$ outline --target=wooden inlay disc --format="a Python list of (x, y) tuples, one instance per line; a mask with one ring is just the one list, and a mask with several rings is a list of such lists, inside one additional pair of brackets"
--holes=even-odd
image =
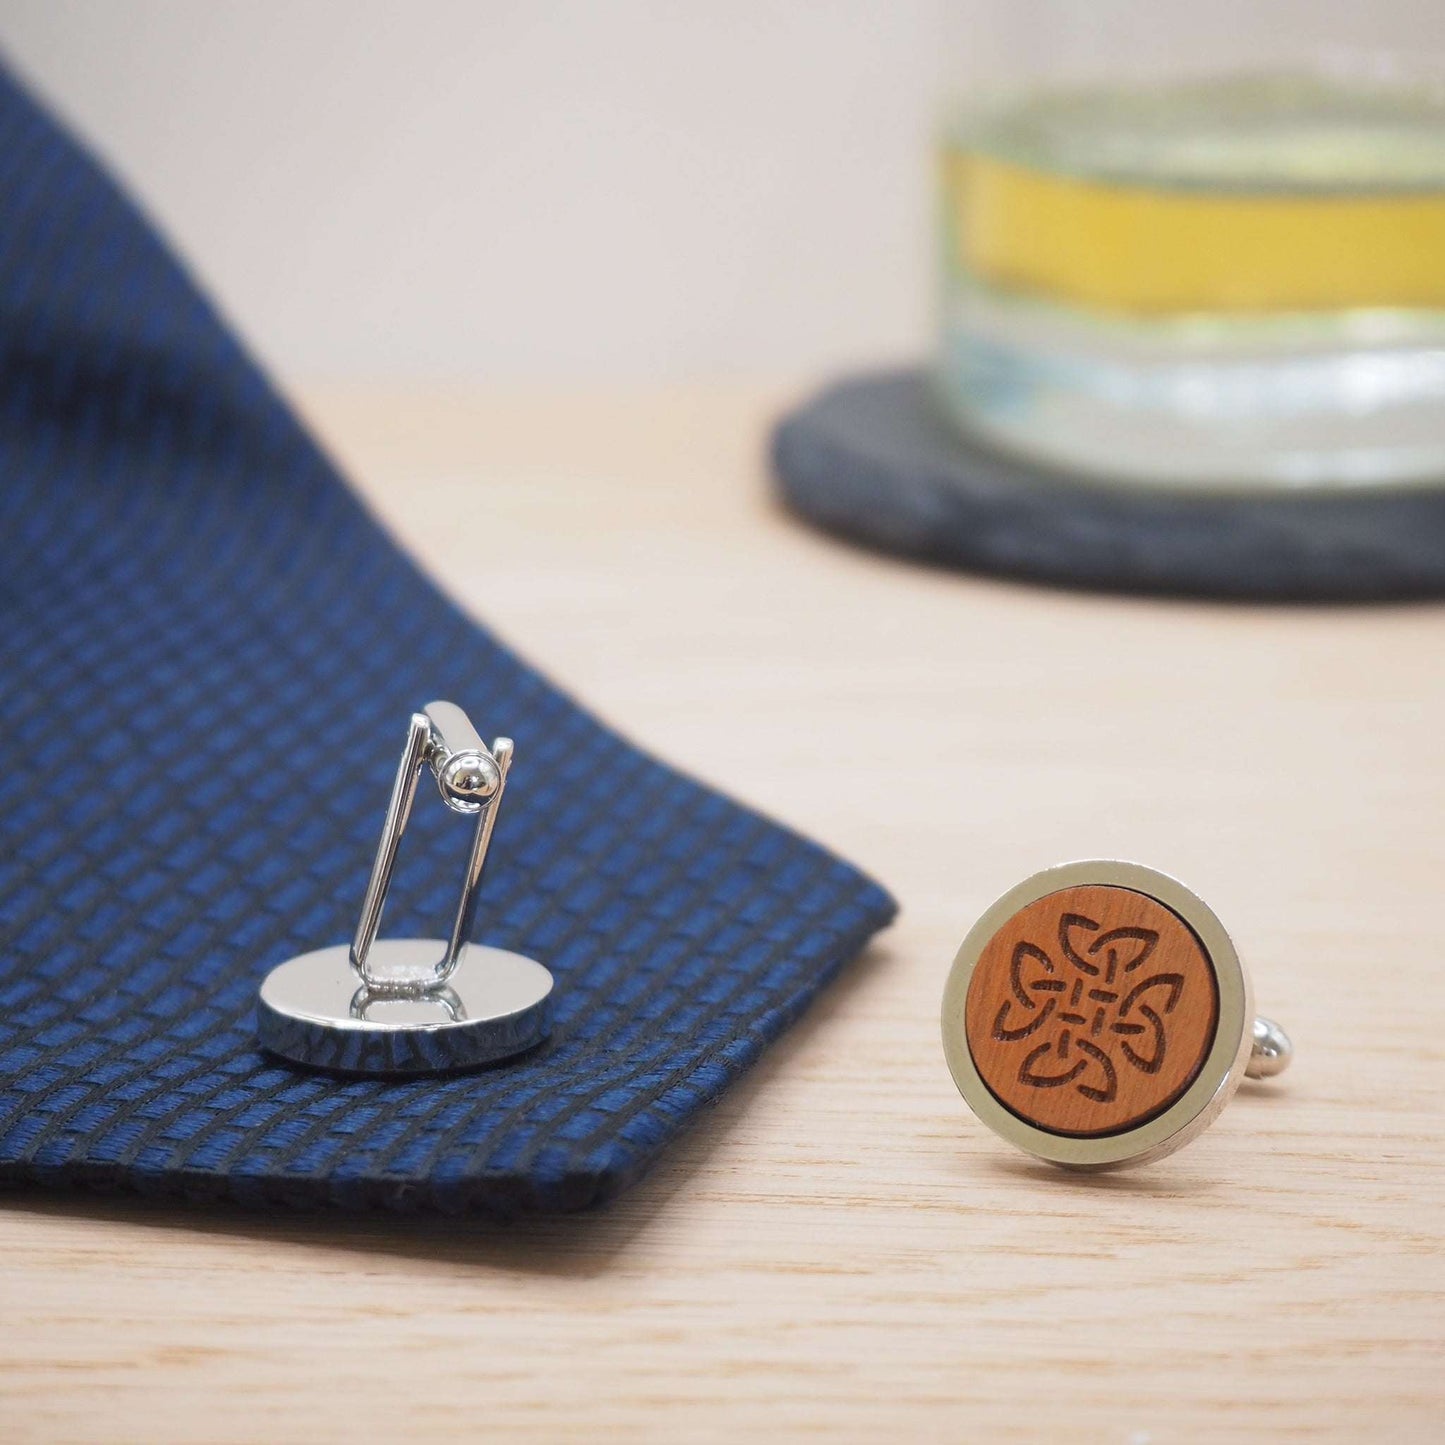
[(1211, 961), (1195, 934), (1172, 910), (1143, 893), (1117, 886), (1083, 885), (1049, 894), (1016, 912), (983, 947), (966, 994), (965, 1025), (969, 1047), (980, 1077), (1001, 1104), (1033, 1126), (1062, 1135), (1087, 1137), (1118, 1133), (1146, 1122), (1173, 1104), (1193, 1082), (1213, 1043), (1218, 1021), (1218, 985)]

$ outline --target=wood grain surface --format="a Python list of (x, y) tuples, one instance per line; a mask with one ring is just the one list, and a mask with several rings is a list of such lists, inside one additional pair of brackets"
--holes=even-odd
[(1130, 888), (1084, 884), (1049, 894), (1017, 910), (984, 945), (970, 980), (964, 1012), (968, 1047), (982, 1081), (1004, 1107), (1038, 1128), (1073, 1137), (1102, 1137), (1137, 1127), (1166, 1110), (1193, 1082), (1213, 1043), (1218, 1019), (1218, 991), (1213, 964), (1190, 928), (1164, 904)]
[[(1445, 869), (1445, 607), (1249, 608), (1087, 597), (943, 574), (863, 555), (795, 526), (767, 501), (760, 449), (782, 393), (723, 387), (669, 392), (314, 391), (308, 409), (373, 503), (456, 596), (618, 726), (654, 749), (855, 858), (896, 890), (903, 917), (649, 1178), (605, 1213), (511, 1225), (245, 1214), (35, 1192), (0, 1198), (0, 1437), (7, 1442), (518, 1440), (1114, 1441), (1439, 1441), (1445, 1433), (1445, 1035), (1440, 898)], [(1226, 921), (1254, 976), (1258, 1007), (1291, 1029), (1298, 1058), (1282, 1080), (1245, 1087), (1207, 1135), (1157, 1166), (1124, 1174), (1074, 1177), (1010, 1151), (972, 1118), (951, 1083), (937, 1039), (941, 989), (960, 938), (992, 898), (1047, 863), (1088, 856), (1134, 857), (1186, 879)]]

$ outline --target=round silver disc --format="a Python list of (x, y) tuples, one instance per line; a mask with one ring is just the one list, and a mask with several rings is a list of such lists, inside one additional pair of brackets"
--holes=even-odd
[[(548, 1033), (552, 975), (543, 965), (516, 953), (472, 943), (448, 982), (418, 995), (369, 991), (351, 966), (349, 945), (342, 944), (304, 954), (275, 967), (261, 986), (256, 1014), (261, 1047), (289, 1061), (346, 1073), (370, 1075), (425, 1074), (478, 1066), (507, 1058), (539, 1043)], [(447, 948), (442, 940), (388, 939), (374, 942), (367, 962), (382, 977), (414, 977), (433, 968)]]

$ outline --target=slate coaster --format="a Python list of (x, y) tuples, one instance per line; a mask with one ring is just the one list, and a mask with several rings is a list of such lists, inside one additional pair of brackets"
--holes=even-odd
[(1445, 595), (1445, 484), (1330, 494), (1188, 494), (1092, 479), (1034, 465), (962, 438), (944, 415), (922, 368), (866, 374), (832, 385), (781, 422), (772, 443), (779, 495), (793, 511), (822, 529), (879, 550), (948, 566), (1059, 585), (1130, 592), (1267, 601), (1367, 601)]

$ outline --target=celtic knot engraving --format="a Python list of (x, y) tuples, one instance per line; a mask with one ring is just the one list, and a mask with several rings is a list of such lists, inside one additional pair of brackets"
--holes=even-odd
[(1118, 1070), (1125, 1065), (1148, 1075), (1158, 1074), (1164, 1063), (1168, 1042), (1164, 1020), (1178, 1005), (1186, 981), (1180, 972), (1160, 972), (1137, 978), (1159, 943), (1159, 933), (1144, 927), (1120, 927), (1101, 932), (1101, 925), (1079, 913), (1065, 911), (1059, 921), (1055, 954), (1031, 941), (1019, 941), (1013, 949), (1009, 977), (1011, 996), (1002, 1003), (992, 1027), (995, 1041), (1028, 1045), (1021, 1052), (1017, 1081), (1041, 1090), (1072, 1086), (1080, 1096), (1102, 1105), (1114, 1101), (1118, 1091)]

